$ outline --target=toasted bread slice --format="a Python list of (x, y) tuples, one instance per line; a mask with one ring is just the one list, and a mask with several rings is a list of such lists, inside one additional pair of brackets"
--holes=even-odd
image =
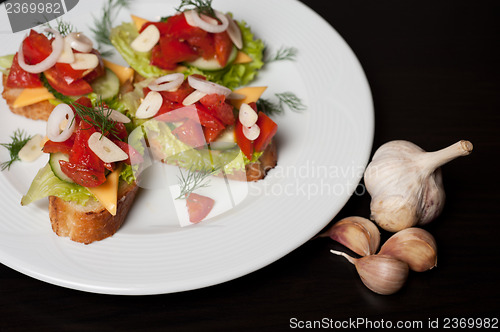
[(269, 145), (268, 145), (259, 159), (257, 163), (251, 163), (246, 165), (246, 177), (248, 182), (261, 180), (267, 175), (268, 171), (274, 168), (277, 164), (277, 148), (276, 144), (274, 140), (272, 140)]
[(56, 107), (49, 102), (45, 100), (34, 104), (21, 107), (13, 107), (14, 103), (23, 90), (22, 88), (10, 88), (6, 86), (7, 76), (2, 74), (3, 88), (2, 97), (4, 98), (11, 111), (16, 114), (35, 120), (42, 120), (47, 121), (51, 112)]
[(73, 202), (68, 202), (54, 196), (49, 196), (49, 215), (51, 222), (53, 231), (59, 236), (69, 237), (71, 240), (86, 244), (101, 240), (113, 235), (122, 225), (134, 201), (138, 188), (137, 183), (129, 184), (121, 180), (118, 190), (118, 197), (117, 212), (114, 217), (97, 200), (92, 200), (83, 206)]

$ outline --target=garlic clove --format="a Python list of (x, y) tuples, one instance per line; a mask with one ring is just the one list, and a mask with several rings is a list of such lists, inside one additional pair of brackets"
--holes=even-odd
[(96, 68), (99, 64), (99, 59), (96, 54), (90, 53), (75, 53), (74, 55), (75, 61), (69, 64), (75, 70), (88, 70)]
[(146, 96), (138, 108), (135, 115), (139, 119), (145, 119), (150, 118), (156, 115), (160, 109), (163, 103), (163, 99), (162, 95), (158, 92), (154, 91), (150, 91)]
[(367, 190), (372, 198), (370, 206), (371, 212), (371, 219), (384, 229), (393, 232), (417, 225), (423, 225), (435, 219), (443, 209), (445, 197), (441, 173), (439, 167), (458, 157), (470, 154), (473, 148), (472, 144), (468, 141), (460, 141), (444, 149), (433, 152), (426, 152), (416, 145), (408, 141), (396, 140), (384, 144), (376, 151), (370, 163), (365, 170), (364, 179)]
[(32, 162), (39, 158), (43, 153), (41, 143), (43, 139), (42, 135), (38, 134), (36, 134), (21, 148), (18, 154), (19, 159), (24, 162)]
[(338, 242), (357, 254), (363, 256), (375, 254), (380, 244), (380, 233), (376, 225), (368, 219), (354, 216), (345, 218), (337, 222), (328, 230), (324, 233), (319, 235), (319, 237), (329, 237)]
[(355, 265), (357, 271), (363, 283), (368, 288), (374, 292), (383, 295), (388, 295), (393, 294), (400, 290), (404, 285), (407, 279), (409, 272), (409, 265), (391, 256), (376, 254), (378, 255), (370, 255), (356, 259), (342, 252), (331, 250), (331, 253), (345, 257), (348, 261)]
[(76, 60), (75, 59), (74, 53), (71, 46), (71, 40), (68, 38), (64, 38), (64, 45), (63, 50), (57, 61), (59, 63), (72, 63)]
[(160, 32), (155, 25), (150, 25), (144, 29), (134, 40), (131, 44), (132, 49), (138, 52), (147, 52), (151, 51), (153, 47), (157, 44), (160, 39)]
[(207, 94), (198, 90), (195, 90), (185, 98), (182, 102), (182, 103), (184, 106), (188, 106), (194, 104), (207, 95)]
[(260, 127), (256, 124), (251, 125), (253, 126), (247, 127), (243, 126), (243, 133), (246, 138), (252, 141), (258, 138), (260, 134)]
[(425, 230), (420, 228), (412, 227), (400, 231), (391, 236), (384, 244), (380, 250), (379, 254), (391, 256), (405, 262), (409, 265), (410, 269), (417, 272), (421, 272), (429, 270), (433, 268), (437, 265), (437, 247), (435, 239), (430, 233)]
[(242, 103), (239, 110), (239, 120), (244, 127), (250, 127), (254, 125), (257, 121), (258, 119), (258, 115), (252, 107), (245, 103)]
[(106, 163), (111, 163), (125, 160), (129, 158), (128, 154), (119, 147), (109, 139), (98, 132), (95, 132), (89, 137), (88, 142), (89, 147), (100, 159)]

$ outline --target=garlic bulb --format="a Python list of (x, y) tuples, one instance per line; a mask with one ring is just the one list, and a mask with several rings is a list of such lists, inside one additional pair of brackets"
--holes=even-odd
[(434, 237), (428, 232), (420, 228), (412, 227), (398, 232), (390, 237), (384, 244), (378, 254), (389, 255), (407, 263), (412, 271), (423, 272), (431, 269), (437, 265), (437, 246)]
[(378, 249), (380, 242), (380, 233), (376, 225), (366, 218), (352, 216), (345, 218), (335, 223), (332, 227), (318, 237), (329, 237), (343, 245), (359, 255), (364, 256), (374, 254)]
[(356, 259), (342, 252), (331, 250), (332, 253), (343, 256), (350, 262), (355, 265), (357, 271), (364, 285), (374, 292), (383, 295), (389, 295), (394, 293), (401, 289), (406, 282), (409, 272), (409, 265), (391, 256), (376, 254), (378, 255), (370, 255)]
[(371, 218), (383, 229), (394, 232), (417, 225), (423, 225), (435, 219), (441, 212), (444, 205), (445, 194), (443, 188), (441, 171), (439, 167), (458, 157), (470, 154), (473, 148), (472, 144), (468, 141), (460, 141), (444, 149), (433, 152), (426, 152), (416, 145), (408, 141), (399, 140), (389, 142), (381, 146), (375, 153), (364, 174), (364, 180), (367, 190), (372, 198), (370, 207), (371, 211)]

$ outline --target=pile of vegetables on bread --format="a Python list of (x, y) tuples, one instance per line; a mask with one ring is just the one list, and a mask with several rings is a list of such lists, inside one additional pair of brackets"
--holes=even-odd
[[(5, 168), (9, 169), (15, 159), (34, 160), (43, 152), (49, 155), (49, 163), (39, 171), (22, 201), (23, 206), (48, 196), (49, 200), (49, 215), (54, 233), (86, 244), (101, 240), (114, 234), (123, 223), (138, 190), (143, 158), (149, 148), (160, 161), (180, 166), (200, 178), (224, 173), (228, 178), (250, 181), (261, 180), (277, 164), (277, 150), (273, 138), (277, 131), (277, 124), (258, 107), (259, 99), (265, 87), (233, 89), (252, 81), (263, 64), (263, 42), (255, 39), (245, 23), (234, 21), (231, 15), (195, 7), (168, 17), (159, 22), (152, 22), (133, 16), (134, 23), (121, 25), (111, 31), (110, 40), (131, 67), (124, 67), (104, 60), (91, 41), (83, 33), (47, 28), (42, 33), (31, 29), (15, 55), (2, 57), (4, 89), (3, 96), (12, 112), (36, 120), (47, 120), (46, 139), (40, 136), (23, 138), (14, 136), (11, 145), (2, 144), (11, 151), (11, 160)], [(196, 223), (205, 219), (214, 205), (213, 199), (195, 193), (198, 179), (193, 183), (184, 183), (182, 188), (190, 188), (183, 193), (191, 223)], [(131, 136), (133, 132), (149, 133), (141, 140)]]

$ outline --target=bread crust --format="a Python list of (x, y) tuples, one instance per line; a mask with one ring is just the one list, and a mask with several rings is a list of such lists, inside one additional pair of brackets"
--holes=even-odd
[(136, 183), (131, 184), (121, 181), (118, 191), (117, 214), (113, 216), (98, 202), (93, 199), (84, 206), (78, 204), (73, 202), (67, 202), (60, 198), (53, 196), (49, 196), (49, 215), (53, 231), (59, 236), (68, 237), (73, 241), (82, 243), (89, 244), (95, 241), (99, 241), (113, 235), (122, 225), (132, 205), (138, 190), (138, 187)]
[(7, 77), (4, 73), (2, 76), (3, 88), (2, 96), (5, 100), (8, 106), (13, 113), (23, 116), (30, 119), (37, 120), (42, 120), (47, 121), (51, 112), (56, 107), (47, 101), (42, 101), (34, 104), (21, 107), (14, 108), (13, 105), (15, 101), (24, 89), (20, 88), (10, 88), (6, 86)]

